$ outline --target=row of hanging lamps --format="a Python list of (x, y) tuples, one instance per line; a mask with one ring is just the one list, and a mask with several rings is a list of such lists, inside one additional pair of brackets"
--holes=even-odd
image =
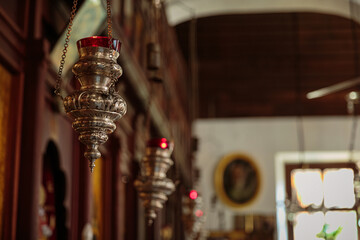
[[(72, 70), (81, 87), (65, 97), (61, 96), (62, 75), (69, 44), (72, 27), (76, 12), (77, 0), (74, 0), (57, 78), (55, 92), (63, 101), (65, 111), (73, 120), (72, 126), (79, 135), (79, 139), (87, 148), (84, 155), (90, 162), (89, 166), (92, 173), (95, 166), (95, 160), (101, 157), (99, 146), (107, 141), (109, 136), (116, 128), (115, 121), (121, 118), (126, 114), (127, 106), (125, 101), (115, 90), (115, 85), (118, 79), (122, 74), (122, 68), (116, 63), (120, 53), (121, 45), (120, 41), (112, 38), (111, 9), (111, 1), (107, 0), (107, 36), (94, 36), (81, 39), (77, 41), (79, 60), (74, 65)], [(171, 157), (173, 150), (174, 144), (163, 137), (159, 139), (152, 139), (148, 141), (145, 154), (141, 162), (141, 174), (134, 183), (145, 208), (147, 220), (150, 225), (157, 216), (157, 211), (163, 208), (168, 196), (175, 190), (175, 183), (166, 177), (166, 173), (173, 164)], [(150, 80), (154, 82), (163, 82), (160, 73), (161, 59), (160, 46), (157, 40), (149, 44), (147, 50), (148, 69), (150, 73)], [(160, 4), (160, 0), (154, 0), (156, 20)], [(150, 93), (149, 102), (149, 112), (152, 97)]]
[(108, 140), (108, 134), (112, 133), (116, 128), (115, 121), (119, 119), (125, 115), (127, 108), (126, 102), (115, 90), (115, 85), (118, 79), (122, 74), (122, 68), (116, 63), (119, 56), (121, 45), (120, 41), (112, 38), (111, 5), (109, 0), (107, 0), (107, 36), (94, 36), (78, 40), (77, 45), (79, 56), (78, 62), (74, 65), (72, 70), (76, 78), (80, 83), (80, 88), (64, 98), (60, 93), (62, 81), (62, 75), (73, 22), (76, 12), (77, 0), (74, 0), (66, 37), (58, 74), (55, 92), (63, 101), (66, 113), (74, 120), (72, 126), (79, 135), (79, 140), (88, 147), (83, 155), (89, 160), (91, 173), (95, 166), (95, 160), (101, 157), (98, 147)]
[(160, 0), (151, 0), (151, 6), (152, 20), (150, 23), (151, 40), (147, 45), (147, 66), (148, 76), (150, 83), (150, 92), (147, 112), (145, 122), (148, 142), (146, 147), (145, 154), (140, 163), (141, 172), (134, 184), (145, 209), (145, 213), (147, 222), (150, 226), (152, 224), (157, 216), (157, 212), (162, 209), (170, 194), (175, 191), (175, 185), (171, 179), (167, 178), (166, 174), (169, 169), (174, 163), (171, 158), (174, 146), (174, 143), (165, 138), (150, 138), (150, 110), (154, 95), (154, 87), (163, 82), (163, 76), (161, 73), (161, 51), (158, 34), (159, 30), (158, 26), (159, 14), (161, 8), (161, 4)]
[[(62, 74), (71, 33), (72, 23), (76, 13), (77, 0), (74, 0), (70, 19), (59, 69), (55, 88), (55, 92), (63, 101), (66, 113), (74, 120), (72, 126), (79, 135), (79, 140), (88, 147), (83, 155), (89, 160), (91, 173), (95, 166), (95, 160), (102, 156), (98, 149), (101, 144), (105, 143), (108, 139), (108, 134), (111, 134), (116, 128), (115, 121), (119, 119), (125, 115), (127, 108), (126, 102), (115, 90), (115, 85), (118, 79), (122, 74), (122, 68), (116, 63), (119, 56), (121, 45), (120, 41), (112, 38), (111, 15), (111, 8), (109, 0), (107, 2), (107, 9), (108, 37), (94, 36), (81, 39), (77, 41), (77, 47), (80, 56), (78, 62), (74, 64), (72, 71), (82, 87), (65, 97), (62, 96), (60, 92), (62, 81)], [(141, 173), (139, 177), (135, 182), (135, 186), (139, 192), (139, 196), (143, 201), (148, 221), (150, 225), (156, 217), (156, 212), (163, 208), (163, 204), (167, 201), (167, 196), (171, 194), (175, 189), (175, 184), (166, 177), (167, 170), (174, 164), (170, 158), (175, 144), (164, 138), (148, 140), (145, 155), (141, 162)], [(159, 42), (155, 41), (148, 45), (148, 70), (152, 73), (150, 79), (155, 82), (163, 81), (159, 74), (161, 58)], [(156, 8), (155, 17), (161, 2), (155, 0)]]

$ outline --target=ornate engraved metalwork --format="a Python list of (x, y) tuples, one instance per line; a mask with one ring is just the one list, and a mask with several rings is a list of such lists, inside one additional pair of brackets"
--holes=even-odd
[(164, 139), (154, 139), (149, 142), (146, 149), (146, 154), (143, 158), (140, 164), (141, 170), (141, 174), (135, 182), (134, 184), (139, 193), (139, 196), (142, 200), (145, 208), (147, 221), (150, 225), (157, 216), (157, 211), (163, 208), (163, 204), (168, 200), (167, 196), (171, 194), (175, 189), (174, 183), (166, 177), (166, 173), (173, 164), (173, 162), (170, 158), (173, 150), (173, 144), (168, 142)]
[[(127, 109), (126, 103), (118, 93), (111, 91), (111, 87), (122, 74), (122, 70), (116, 61), (119, 55), (117, 51), (109, 48), (92, 44), (88, 44), (82, 47), (78, 43), (80, 58), (73, 68), (73, 72), (81, 85), (80, 90), (76, 91), (63, 99), (66, 113), (74, 119), (72, 126), (75, 131), (79, 133), (79, 140), (88, 147), (84, 155), (90, 162), (90, 167), (91, 173), (95, 165), (95, 160), (102, 156), (98, 149), (99, 145), (105, 143), (108, 139), (107, 135), (113, 132), (116, 128), (115, 121), (124, 116)], [(99, 37), (91, 37), (99, 42)], [(105, 45), (109, 43), (106, 37)], [(83, 39), (79, 41), (85, 40), (90, 41), (91, 39)]]

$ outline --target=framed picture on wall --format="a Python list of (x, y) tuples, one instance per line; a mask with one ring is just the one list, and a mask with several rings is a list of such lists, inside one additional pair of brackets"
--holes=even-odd
[(215, 187), (216, 192), (221, 201), (225, 204), (231, 207), (237, 208), (242, 207), (251, 203), (257, 196), (259, 192), (260, 188), (260, 174), (254, 160), (250, 157), (244, 154), (240, 153), (236, 153), (227, 155), (220, 160), (215, 171), (214, 181)]

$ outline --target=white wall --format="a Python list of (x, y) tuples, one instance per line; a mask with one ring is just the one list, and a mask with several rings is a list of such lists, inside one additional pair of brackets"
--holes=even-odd
[[(218, 214), (219, 210), (224, 212), (224, 225), (225, 229), (232, 229), (233, 225), (233, 217), (235, 213), (245, 214), (249, 213), (256, 214), (271, 214), (275, 215), (276, 210), (275, 201), (275, 177), (274, 162), (275, 154), (279, 152), (298, 151), (298, 146), (296, 120), (295, 116), (283, 118), (252, 118), (230, 119), (202, 120), (197, 120), (194, 124), (194, 135), (199, 138), (199, 148), (196, 163), (201, 172), (198, 188), (202, 195), (207, 214), (207, 221), (205, 225), (207, 229), (219, 229), (219, 219)], [(218, 201), (215, 209), (211, 209), (211, 198), (215, 193), (213, 182), (213, 177), (214, 171), (219, 160), (225, 155), (234, 152), (241, 152), (253, 157), (260, 170), (262, 185), (260, 192), (256, 200), (250, 205), (244, 208), (238, 209), (231, 209)], [(305, 151), (335, 151), (348, 150), (352, 123), (352, 117), (315, 117), (303, 118), (305, 137)], [(359, 149), (359, 144), (356, 144), (355, 148)], [(357, 135), (360, 139), (359, 129)]]

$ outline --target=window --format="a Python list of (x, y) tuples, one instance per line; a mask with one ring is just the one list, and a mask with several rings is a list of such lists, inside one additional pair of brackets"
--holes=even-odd
[(309, 240), (324, 239), (316, 236), (323, 230), (328, 234), (342, 228), (336, 239), (339, 240), (357, 240), (357, 210), (356, 200), (354, 192), (354, 183), (355, 165), (350, 163), (337, 163), (323, 164), (307, 164), (307, 168), (302, 168), (297, 164), (290, 164), (286, 165), (287, 179), (286, 183), (288, 197), (289, 195), (292, 203), (291, 206), (292, 222), (288, 222), (289, 230), (289, 239), (300, 240), (306, 239)]

